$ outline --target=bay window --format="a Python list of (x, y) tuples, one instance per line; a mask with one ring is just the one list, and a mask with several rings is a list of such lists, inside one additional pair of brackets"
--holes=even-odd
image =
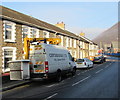
[(3, 72), (9, 71), (10, 69), (8, 65), (8, 61), (16, 60), (16, 48), (14, 47), (4, 47), (2, 48), (3, 52)]
[(4, 33), (3, 31), (4, 36), (3, 34), (4, 38), (3, 36), (5, 42), (15, 42), (16, 38), (15, 39), (16, 34), (14, 33), (16, 32), (15, 28), (16, 30), (15, 26), (16, 24), (12, 22), (8, 21), (3, 21), (4, 24), (3, 25)]

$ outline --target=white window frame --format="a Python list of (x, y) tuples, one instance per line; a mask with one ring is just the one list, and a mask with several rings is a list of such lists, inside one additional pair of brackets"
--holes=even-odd
[(70, 38), (66, 37), (66, 47), (69, 47), (69, 39)]
[(72, 38), (70, 38), (70, 47), (72, 47)]
[(80, 41), (80, 48), (83, 48), (83, 43), (84, 42)]
[(85, 42), (83, 42), (83, 49), (85, 49)]
[[(3, 50), (2, 55), (2, 72), (6, 72), (10, 71), (10, 68), (8, 68), (4, 69), (5, 63), (4, 64), (5, 58), (13, 57), (12, 58), (12, 60), (16, 60), (16, 49), (17, 51), (16, 47), (2, 47), (2, 52)], [(11, 56), (5, 56), (4, 53), (4, 51), (7, 49), (13, 50), (13, 55)]]
[(76, 48), (76, 38), (74, 41), (74, 48)]
[[(23, 38), (24, 34), (24, 33), (28, 34), (27, 36), (29, 39), (30, 35), (29, 37), (30, 32), (30, 28), (28, 26), (24, 25), (22, 25), (22, 41), (24, 41), (24, 36)], [(23, 32), (23, 28), (28, 28), (28, 30), (29, 31), (25, 32)]]
[(39, 29), (35, 28), (36, 30), (36, 38), (39, 38), (40, 37), (39, 33)]
[[(30, 34), (31, 36), (29, 37), (33, 38), (39, 38), (39, 29), (31, 27), (30, 28)], [(36, 31), (35, 36), (35, 37), (32, 36), (34, 35), (32, 30), (35, 30)]]
[(61, 46), (63, 46), (63, 36), (61, 34)]
[[(4, 42), (15, 42), (16, 40), (16, 23), (10, 21), (4, 20), (3, 23), (3, 33), (4, 35), (3, 36)], [(12, 28), (11, 29), (7, 29), (7, 30), (11, 31), (11, 39), (5, 39), (5, 33), (6, 35), (5, 31), (6, 33), (6, 26), (5, 28), (6, 24), (11, 25)]]
[(30, 33), (32, 33), (31, 29), (35, 29), (36, 31), (36, 37), (34, 38), (39, 38), (40, 37), (39, 34), (39, 29), (31, 27), (24, 25), (22, 25), (22, 41), (24, 41), (23, 38), (24, 40), (23, 34), (26, 32), (23, 32), (23, 28), (25, 27), (29, 29), (28, 30), (26, 33), (29, 35), (26, 37), (30, 38), (33, 38), (33, 34)]

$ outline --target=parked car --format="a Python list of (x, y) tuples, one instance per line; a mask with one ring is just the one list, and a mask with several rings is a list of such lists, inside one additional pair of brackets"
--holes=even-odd
[(94, 58), (93, 63), (102, 63), (106, 61), (106, 58), (103, 56), (97, 56), (95, 57)]
[(94, 60), (94, 56), (93, 56), (86, 57), (90, 60), (93, 61)]
[(84, 59), (77, 59), (76, 62), (76, 68), (86, 68), (93, 67), (93, 62), (87, 58), (82, 58)]

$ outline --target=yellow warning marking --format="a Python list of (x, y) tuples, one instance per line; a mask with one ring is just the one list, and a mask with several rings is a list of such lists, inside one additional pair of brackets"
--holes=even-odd
[(32, 62), (29, 62), (29, 64), (32, 64)]
[(41, 47), (41, 45), (35, 45), (35, 47)]
[(43, 70), (35, 70), (35, 72), (43, 72)]
[(38, 62), (35, 63), (38, 64)]
[(30, 52), (31, 51), (34, 49), (30, 48)]
[(39, 64), (43, 64), (43, 62), (39, 62)]

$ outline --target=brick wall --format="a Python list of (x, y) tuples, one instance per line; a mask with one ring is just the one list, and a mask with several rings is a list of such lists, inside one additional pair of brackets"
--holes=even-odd
[(22, 25), (18, 24), (16, 24), (16, 41), (15, 45), (17, 50), (16, 53), (16, 59), (18, 60), (23, 59), (23, 54), (22, 53), (23, 49), (22, 36)]
[(2, 33), (3, 33), (2, 27), (3, 29), (2, 25), (2, 23), (3, 25), (2, 20), (0, 20), (0, 74), (2, 71), (2, 45), (3, 41), (2, 43), (3, 39), (3, 37), (2, 39), (3, 35)]
[(42, 37), (43, 37), (43, 31), (41, 30), (39, 30), (39, 36)]

